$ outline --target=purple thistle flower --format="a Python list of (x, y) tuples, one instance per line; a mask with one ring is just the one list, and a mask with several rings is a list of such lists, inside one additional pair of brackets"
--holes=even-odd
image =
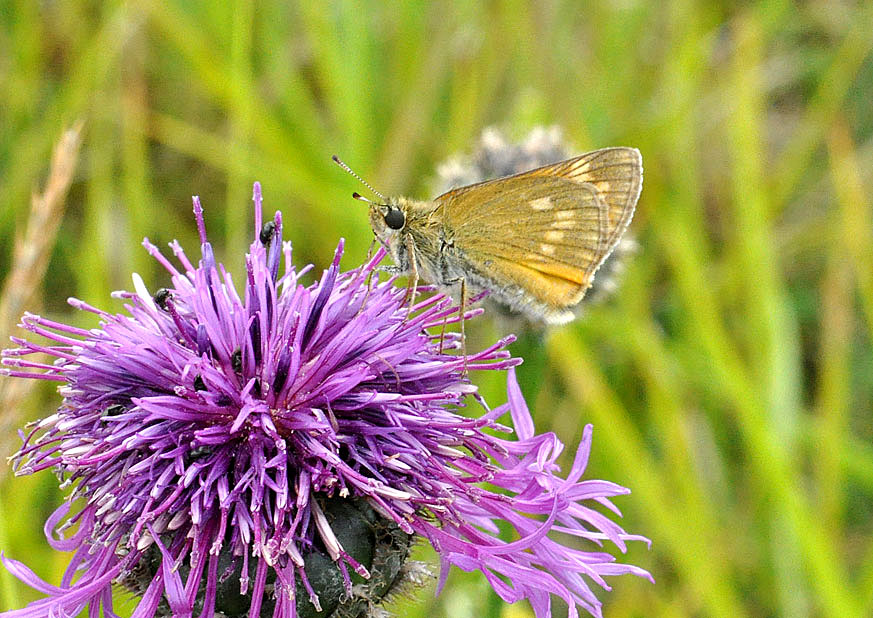
[[(441, 557), (443, 585), (450, 566), (482, 571), (501, 598), (511, 603), (527, 597), (538, 616), (550, 616), (550, 594), (565, 599), (574, 617), (578, 606), (599, 617), (602, 610), (587, 581), (609, 588), (604, 576), (631, 573), (652, 579), (644, 569), (615, 562), (610, 553), (585, 551), (551, 538), (553, 531), (599, 544), (608, 539), (623, 552), (631, 536), (588, 504), (597, 503), (617, 513), (609, 498), (629, 491), (606, 481), (582, 480), (593, 433), (588, 425), (567, 479), (559, 478), (556, 459), (564, 447), (552, 433), (537, 435), (511, 368), (521, 362), (504, 350), (511, 336), (464, 359), (458, 334), (432, 335), (427, 329), (460, 319), (450, 298), (437, 293), (409, 308), (403, 290), (373, 273), (386, 253), (381, 249), (363, 267), (340, 273), (343, 242), (318, 283), (305, 287), (291, 264), (291, 243), (283, 243), (281, 214), (262, 225), (260, 185), (254, 187), (256, 237), (246, 258), (246, 282), (240, 298), (230, 274), (214, 260), (198, 198), (193, 198), (203, 257), (195, 267), (176, 242), (171, 244), (179, 269), (146, 239), (144, 246), (170, 273), (173, 286), (151, 295), (135, 273), (134, 291), (113, 294), (126, 301), (126, 313), (111, 314), (72, 298), (70, 305), (99, 315), (100, 326), (88, 331), (27, 313), (21, 327), (50, 341), (48, 345), (13, 337), (18, 348), (2, 352), (5, 375), (58, 381), (64, 402), (55, 414), (34, 424), (15, 460), (18, 475), (55, 468), (72, 494), (45, 524), (53, 548), (75, 553), (59, 587), (44, 582), (22, 563), (3, 556), (6, 569), (47, 597), (1, 616), (67, 616), (89, 607), (90, 615), (112, 616), (112, 583), (122, 583), (142, 596), (134, 616), (297, 616), (303, 603), (325, 610), (327, 594), (313, 578), (312, 556), (327, 556), (342, 585), (335, 599), (351, 597), (354, 582), (384, 578), (383, 593), (393, 585), (398, 569), (385, 576), (377, 559), (363, 560), (342, 528), (349, 504), (382, 525), (405, 559), (412, 536), (427, 538)], [(465, 376), (468, 370), (508, 370), (508, 403), (490, 410)], [(486, 408), (478, 419), (457, 414), (471, 394)], [(511, 430), (496, 421), (509, 411), (518, 437), (514, 441), (491, 435)], [(225, 598), (228, 580), (244, 606), (232, 609)], [(516, 533), (513, 542), (500, 539), (498, 523), (508, 522)], [(51, 365), (26, 359), (37, 352), (56, 358)]]

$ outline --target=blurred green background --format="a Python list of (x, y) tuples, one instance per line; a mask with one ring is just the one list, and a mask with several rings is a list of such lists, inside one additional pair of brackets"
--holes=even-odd
[[(104, 308), (120, 309), (108, 292), (131, 287), (130, 271), (140, 272), (152, 290), (168, 282), (139, 244), (144, 235), (160, 246), (175, 237), (197, 255), (190, 195), (200, 194), (219, 257), (237, 274), (251, 233), (251, 182), (262, 181), (268, 210), (282, 209), (298, 263), (326, 267), (339, 237), (347, 238), (346, 268), (362, 260), (371, 238), (364, 209), (348, 195), (361, 187), (329, 160), (335, 152), (383, 192), (427, 197), (437, 163), (474, 147), (484, 127), (495, 126), (517, 139), (537, 125), (559, 125), (579, 151), (614, 145), (634, 145), (644, 153), (645, 183), (632, 230), (639, 244), (617, 292), (572, 324), (515, 346), (514, 352), (532, 360), (519, 370), (540, 431), (554, 430), (573, 448), (586, 422), (596, 425), (589, 477), (615, 480), (634, 492), (618, 499), (626, 530), (651, 537), (652, 549), (636, 543), (623, 559), (651, 570), (657, 585), (632, 577), (613, 579), (613, 592), (601, 592), (606, 616), (873, 616), (873, 205), (873, 3), (835, 2), (483, 2), (454, 4), (357, 2), (44, 2), (0, 0), (0, 277), (10, 272), (14, 239), (27, 225), (31, 193), (45, 180), (53, 142), (78, 118), (86, 121), (80, 160), (56, 239), (49, 237), (51, 261), (25, 307), (63, 321), (94, 326), (64, 304), (73, 295)], [(41, 525), (61, 499), (52, 475), (13, 479), (7, 466), (0, 473), (0, 548), (56, 584), (68, 557), (48, 552)], [(426, 592), (397, 605), (402, 616), (528, 616), (528, 605), (505, 606), (492, 596), (482, 576), (455, 573), (441, 598)], [(50, 413), (60, 400), (50, 385), (36, 384), (23, 401), (0, 411), (0, 457), (18, 447), (11, 428)], [(6, 573), (0, 574), (0, 610), (21, 606), (37, 597)], [(473, 348), (500, 334), (499, 326), (485, 318), (470, 326)], [(501, 385), (489, 378), (483, 386), (492, 404), (502, 402)]]

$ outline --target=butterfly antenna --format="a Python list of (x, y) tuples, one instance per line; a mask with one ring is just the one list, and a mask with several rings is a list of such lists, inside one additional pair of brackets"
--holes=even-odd
[[(374, 194), (383, 200), (383, 202), (389, 201), (386, 197), (374, 188), (360, 176), (356, 173), (346, 164), (335, 155), (332, 156), (333, 161), (362, 183), (365, 186)], [(353, 198), (370, 203), (374, 203), (357, 193), (353, 193)]]
[(369, 199), (356, 192), (353, 192), (352, 197), (357, 200), (373, 205), (377, 206), (381, 206), (381, 204), (376, 203)]

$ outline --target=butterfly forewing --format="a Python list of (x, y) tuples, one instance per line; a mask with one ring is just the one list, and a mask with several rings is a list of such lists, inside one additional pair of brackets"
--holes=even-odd
[(616, 245), (631, 219), (640, 192), (642, 177), (641, 158), (637, 150), (629, 148), (609, 148), (585, 154), (575, 158), (510, 177), (476, 184), (449, 192), (435, 199), (447, 228), (453, 230), (455, 247), (485, 269), (493, 269), (498, 279), (508, 278), (550, 307), (563, 308), (576, 304), (590, 285), (595, 271)]
[(549, 176), (557, 176), (581, 183), (588, 183), (595, 187), (600, 198), (607, 206), (609, 220), (606, 242), (611, 252), (630, 222), (642, 187), (642, 158), (640, 152), (635, 148), (616, 147), (603, 149), (584, 154), (569, 160), (533, 170), (530, 174)]

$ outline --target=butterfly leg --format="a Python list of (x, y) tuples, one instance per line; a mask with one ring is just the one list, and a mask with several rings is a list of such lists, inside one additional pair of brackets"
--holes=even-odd
[[(466, 333), (465, 332), (465, 311), (467, 303), (467, 290), (465, 277), (445, 282), (450, 286), (460, 282), (460, 304), (458, 310), (460, 325), (462, 349), (462, 353), (464, 365), (463, 374), (468, 375), (467, 366)], [(448, 317), (448, 314), (444, 319), (440, 339), (440, 352), (442, 354), (443, 344)]]
[[(366, 305), (368, 299), (371, 292), (372, 286), (371, 286), (374, 269), (368, 274), (365, 286), (366, 286), (366, 291), (365, 296), (358, 311), (358, 316), (362, 313)], [(371, 242), (367, 252), (367, 263), (372, 258), (373, 252), (375, 245), (376, 241), (375, 237)]]
[(415, 250), (415, 244), (412, 236), (407, 234), (405, 239), (406, 243), (407, 253), (409, 261), (410, 277), (410, 283), (407, 289), (407, 293), (404, 299), (404, 303), (409, 303), (407, 314), (407, 319), (409, 318), (417, 294), (417, 290), (419, 279), (419, 275)]
[(445, 314), (440, 333), (439, 353), (440, 355), (443, 353), (445, 336), (446, 330), (449, 314)]
[(461, 288), (461, 297), (459, 311), (462, 344), (463, 366), (463, 375), (468, 376), (466, 343), (465, 324), (465, 310), (467, 302), (467, 296), (466, 279), (462, 277), (460, 282)]

